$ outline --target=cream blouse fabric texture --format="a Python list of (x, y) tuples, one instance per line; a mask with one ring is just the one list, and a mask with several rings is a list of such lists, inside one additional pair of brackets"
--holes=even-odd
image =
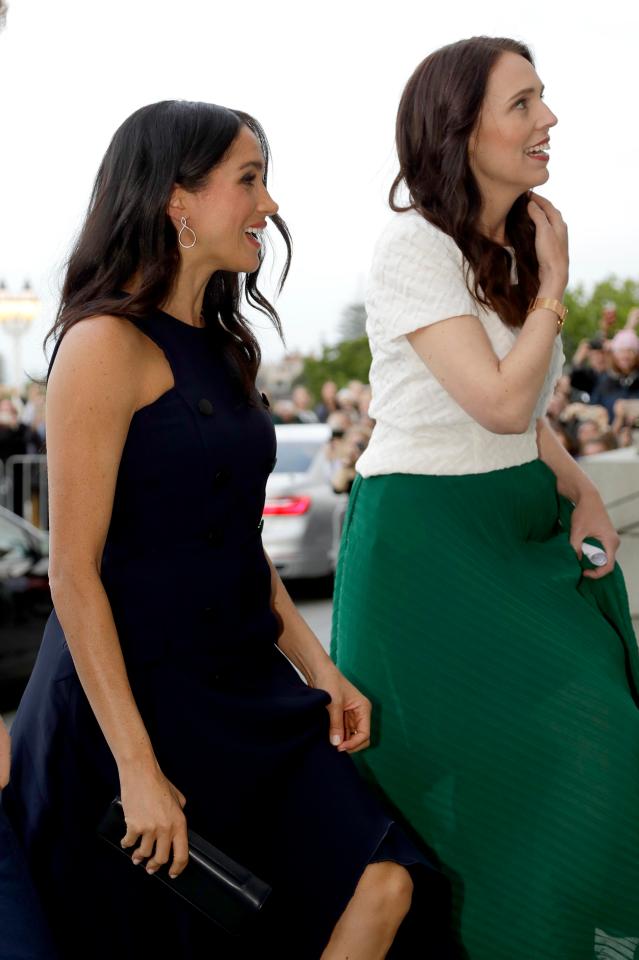
[(529, 462), (537, 457), (536, 420), (544, 414), (564, 363), (561, 339), (557, 336), (545, 382), (527, 432), (509, 435), (490, 433), (465, 412), (438, 382), (405, 338), (410, 332), (454, 316), (473, 315), (479, 318), (499, 359), (506, 357), (519, 334), (505, 325), (494, 311), (485, 308), (471, 296), (466, 285), (463, 255), (453, 240), (414, 211), (395, 215), (382, 234), (375, 249), (366, 298), (367, 328), (373, 359), (370, 376), (373, 398), (369, 414), (377, 421), (369, 445), (356, 464), (361, 476), (395, 473), (455, 475), (487, 472)]

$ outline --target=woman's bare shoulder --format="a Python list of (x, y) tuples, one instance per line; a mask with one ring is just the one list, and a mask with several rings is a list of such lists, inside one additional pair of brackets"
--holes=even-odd
[(99, 389), (106, 389), (109, 396), (119, 394), (124, 405), (128, 406), (135, 401), (139, 387), (140, 365), (143, 359), (143, 336), (131, 322), (125, 318), (109, 315), (95, 315), (79, 321), (69, 328), (60, 342), (49, 380), (49, 392), (62, 392), (68, 395), (74, 391), (95, 393)]

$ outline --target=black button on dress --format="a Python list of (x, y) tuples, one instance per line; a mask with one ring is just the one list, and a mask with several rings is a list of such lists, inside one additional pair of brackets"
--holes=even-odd
[(430, 888), (429, 904), (439, 895), (441, 876), (409, 841), (360, 781), (350, 757), (336, 752), (328, 740), (328, 693), (307, 687), (277, 647), (279, 624), (270, 607), (271, 578), (260, 535), (266, 480), (276, 455), (274, 427), (257, 391), (251, 404), (245, 401), (221, 331), (191, 327), (160, 311), (135, 324), (163, 349), (173, 371), (175, 386), (133, 416), (123, 451), (101, 571), (134, 694), (162, 771), (186, 795), (189, 826), (271, 884), (274, 895), (253, 941), (234, 945), (151, 878), (96, 838), (96, 825), (119, 788), (117, 768), (84, 694), (55, 611), (47, 625), (39, 657), (14, 723), (12, 782), (5, 805), (26, 850), (44, 906), (63, 956), (108, 960), (157, 956), (181, 960), (251, 956), (317, 960), (368, 862), (389, 858), (411, 866)]

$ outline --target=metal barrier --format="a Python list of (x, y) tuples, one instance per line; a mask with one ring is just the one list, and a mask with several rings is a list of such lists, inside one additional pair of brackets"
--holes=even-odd
[(48, 504), (47, 459), (45, 455), (16, 455), (8, 458), (5, 464), (0, 464), (0, 502), (6, 507), (43, 530), (48, 530), (49, 521)]

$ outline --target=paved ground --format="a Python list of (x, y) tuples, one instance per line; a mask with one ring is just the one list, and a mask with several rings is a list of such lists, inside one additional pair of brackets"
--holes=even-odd
[(310, 582), (290, 583), (288, 588), (300, 611), (327, 650), (330, 645), (332, 609), (332, 581), (323, 581), (317, 584)]

